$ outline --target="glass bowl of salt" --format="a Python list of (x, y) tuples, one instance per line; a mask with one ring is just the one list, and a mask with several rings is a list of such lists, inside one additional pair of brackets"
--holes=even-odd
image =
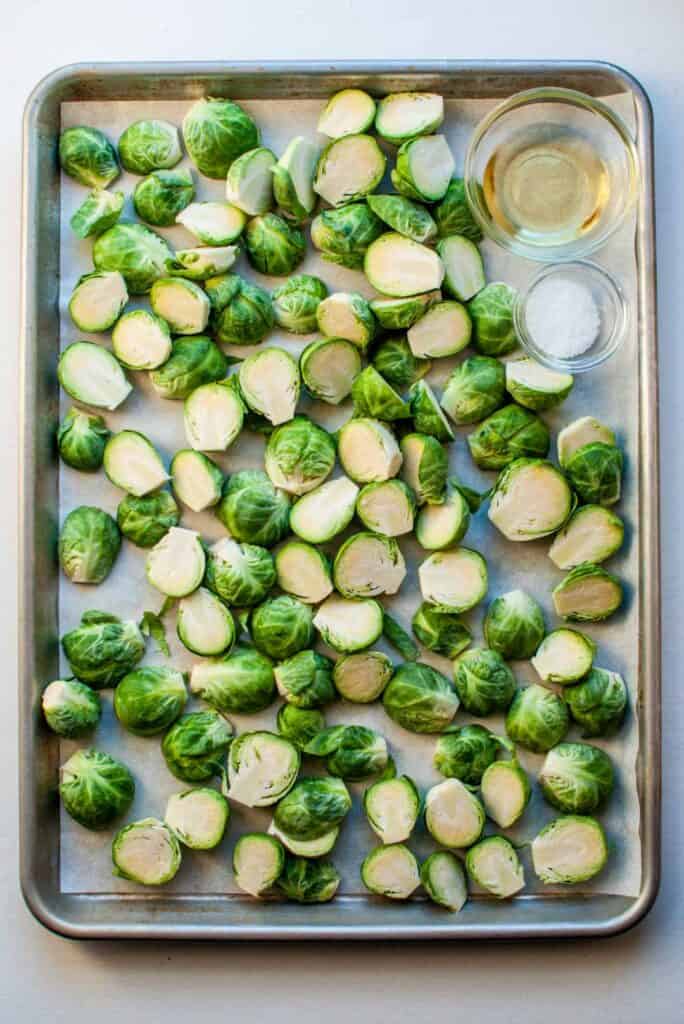
[(625, 337), (628, 317), (627, 303), (620, 285), (606, 269), (588, 260), (547, 265), (518, 296), (513, 312), (515, 327), (521, 344), (527, 354), (545, 366), (560, 372), (575, 373), (587, 371), (601, 364), (617, 351)]

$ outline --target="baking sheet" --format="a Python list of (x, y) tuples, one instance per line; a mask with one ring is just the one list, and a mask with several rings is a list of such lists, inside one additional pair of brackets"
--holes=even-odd
[[(607, 623), (585, 628), (599, 645), (597, 664), (623, 673), (630, 693), (631, 714), (615, 739), (595, 741), (613, 757), (619, 782), (601, 819), (613, 848), (607, 869), (595, 880), (572, 891), (636, 897), (640, 892), (641, 856), (636, 768), (638, 733), (636, 718), (639, 622), (637, 598), (630, 585), (638, 576), (638, 535), (633, 529), (638, 508), (638, 478), (630, 456), (637, 451), (639, 385), (635, 318), (621, 352), (606, 365), (578, 378), (570, 398), (559, 409), (543, 415), (555, 438), (559, 428), (578, 416), (591, 413), (615, 426), (627, 457), (623, 498), (618, 509), (628, 525), (625, 547), (608, 566), (627, 583), (625, 607)], [(543, 605), (549, 630), (559, 624), (552, 611), (550, 592), (562, 575), (547, 558), (548, 540), (518, 545), (506, 541), (489, 523), (484, 508), (473, 520), (464, 543), (483, 552), (489, 567), (489, 599), (517, 586), (530, 591)], [(145, 609), (158, 610), (163, 598), (148, 584), (144, 572), (145, 552), (125, 542), (113, 573), (100, 587), (76, 586), (61, 577), (59, 593), (59, 633), (74, 627), (87, 608), (103, 608), (126, 618), (139, 618)], [(141, 739), (120, 729), (111, 709), (111, 692), (104, 692), (104, 714), (93, 744), (121, 758), (133, 771), (138, 789), (127, 820), (162, 815), (169, 795), (186, 787), (167, 772), (157, 738)], [(61, 812), (60, 889), (70, 893), (141, 893), (141, 888), (111, 875), (110, 832), (89, 833)], [(215, 852), (184, 851), (182, 868), (164, 892), (182, 894), (237, 894), (229, 864), (233, 843), (244, 830), (267, 828), (270, 810), (251, 810), (232, 804), (229, 833)], [(134, 428), (144, 432), (168, 461), (179, 448), (187, 446), (182, 424), (182, 403), (165, 401), (155, 396), (145, 373), (131, 373), (135, 391), (118, 411), (105, 414), (110, 429)], [(329, 722), (356, 722), (373, 726), (386, 736), (399, 770), (412, 776), (423, 791), (441, 778), (431, 765), (435, 737), (413, 735), (396, 726), (378, 705), (367, 707), (339, 702), (325, 711)], [(63, 175), (61, 191), (61, 226), (60, 347), (82, 337), (108, 345), (108, 336), (79, 334), (68, 316), (67, 303), (76, 280), (91, 269), (91, 240), (78, 241), (67, 223), (87, 191)], [(132, 120), (155, 116), (180, 124), (189, 102), (62, 103), (62, 128), (82, 122), (102, 129), (114, 141)], [(280, 153), (295, 133), (314, 137), (320, 100), (240, 101), (259, 123), (264, 143)], [(358, 866), (376, 841), (359, 808), (363, 784), (351, 784), (355, 804), (331, 857), (342, 874), (341, 895), (363, 895)], [(76, 504), (97, 504), (114, 515), (123, 494), (101, 473), (91, 477), (60, 464), (60, 521)], [(619, 278), (632, 311), (636, 312), (637, 280), (633, 218), (596, 257)], [(445, 130), (460, 169), (468, 136), (492, 101), (448, 101)], [(384, 602), (406, 628), (420, 600), (415, 568), (425, 555), (413, 540), (399, 539), (409, 571), (400, 595)], [(511, 256), (488, 241), (482, 243), (487, 278), (521, 286), (538, 270), (536, 264)], [(362, 274), (323, 262), (309, 244), (301, 271), (319, 275), (332, 291), (358, 291), (370, 297), (372, 290)], [(211, 454), (227, 473), (262, 463), (263, 438), (245, 432), (226, 454)], [(517, 843), (526, 843), (555, 815), (536, 787), (522, 820), (506, 833)], [(464, 439), (469, 428), (460, 428), (450, 449), (451, 469), (474, 486), (489, 487), (495, 475), (480, 473), (471, 462)], [(339, 409), (303, 400), (298, 408), (333, 430), (349, 416), (349, 405)], [(182, 525), (199, 530), (207, 541), (216, 540), (226, 532), (211, 512), (199, 514), (184, 510)], [(259, 715), (230, 716), (237, 730), (274, 727), (276, 706)], [(187, 671), (197, 659), (176, 640), (172, 614), (167, 621), (173, 664)], [(274, 331), (266, 342), (298, 354), (311, 339)], [(527, 877), (526, 893), (569, 891), (540, 885), (533, 874), (528, 847), (520, 850)], [(460, 356), (439, 361), (427, 379), (440, 390)], [(198, 199), (223, 198), (223, 184), (196, 176)], [(255, 274), (242, 255), (234, 270), (270, 289), (283, 280)], [(194, 245), (192, 237), (180, 227), (158, 230), (176, 248)], [(420, 858), (435, 846), (420, 826), (408, 844)], [(133, 216), (130, 194), (139, 178), (124, 173), (113, 186), (128, 195), (124, 216)], [(632, 98), (620, 95), (607, 102), (633, 125)], [(479, 644), (486, 602), (466, 617)], [(520, 750), (521, 762), (534, 777), (544, 758)], [(537, 680), (530, 664), (513, 663), (520, 685)], [(426, 652), (423, 659), (450, 675), (450, 662)], [(166, 663), (149, 643), (145, 663)], [(61, 742), (61, 761), (83, 743)], [(482, 720), (493, 731), (503, 732), (503, 718)], [(147, 306), (147, 300), (135, 298), (130, 308)], [(62, 395), (62, 416), (72, 402)], [(473, 720), (459, 711), (457, 722)], [(580, 738), (574, 726), (567, 739)], [(200, 706), (191, 698), (187, 710)]]

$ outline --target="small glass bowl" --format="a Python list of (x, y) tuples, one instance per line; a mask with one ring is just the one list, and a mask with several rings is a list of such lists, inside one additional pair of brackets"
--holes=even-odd
[[(464, 180), (466, 195), (473, 214), (484, 234), (509, 251), (533, 260), (555, 262), (580, 258), (599, 248), (621, 225), (635, 201), (639, 184), (638, 154), (632, 136), (621, 118), (601, 101), (575, 90), (541, 87), (518, 93), (494, 108), (477, 126), (472, 136), (465, 159)], [(602, 187), (597, 184), (597, 205), (583, 224), (546, 233), (509, 221), (507, 209), (498, 202), (496, 187), (499, 169), (513, 162), (530, 165), (530, 153), (544, 146), (547, 163), (549, 148), (558, 151), (558, 146), (583, 147), (584, 156), (601, 162)], [(555, 162), (558, 167), (569, 164), (567, 154), (558, 156)], [(486, 195), (493, 208), (498, 209), (499, 217), (495, 219)]]
[[(617, 351), (625, 338), (628, 321), (628, 305), (620, 285), (608, 271), (596, 264), (588, 261), (575, 261), (546, 266), (535, 276), (525, 290), (518, 294), (513, 310), (514, 325), (521, 345), (527, 354), (543, 365), (553, 370), (574, 374), (587, 371), (603, 363)], [(575, 356), (563, 358), (547, 352), (531, 335), (526, 320), (526, 309), (531, 296), (541, 283), (551, 278), (572, 280), (589, 289), (596, 304), (600, 318), (599, 332), (595, 340), (587, 350)]]

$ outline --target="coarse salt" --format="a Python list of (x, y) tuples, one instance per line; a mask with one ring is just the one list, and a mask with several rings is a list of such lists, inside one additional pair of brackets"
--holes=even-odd
[(586, 286), (568, 278), (557, 277), (542, 280), (532, 291), (528, 299), (525, 312), (526, 326), (535, 344), (546, 353), (561, 358), (568, 358), (582, 354), (594, 343), (600, 331), (600, 313), (591, 292)]

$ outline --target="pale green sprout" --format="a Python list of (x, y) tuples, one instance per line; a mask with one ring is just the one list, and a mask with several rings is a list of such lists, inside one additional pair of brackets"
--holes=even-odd
[(402, 478), (414, 493), (418, 505), (431, 504), (440, 504), (444, 502), (447, 484), (448, 462), (447, 452), (435, 438), (429, 435), (413, 433), (402, 437), (400, 452), (402, 459)]
[(174, 334), (190, 335), (201, 334), (206, 327), (209, 319), (210, 305), (209, 299), (205, 292), (193, 281), (180, 278), (160, 278), (152, 287), (150, 294), (150, 302), (153, 312), (167, 323)]
[(354, 379), (360, 373), (362, 364), (360, 350), (354, 343), (340, 338), (330, 338), (313, 342), (305, 348), (301, 355), (299, 364), (303, 383), (312, 397), (336, 406), (345, 399), (351, 392)]
[(112, 846), (113, 875), (144, 885), (156, 886), (165, 884), (174, 878), (180, 866), (181, 860), (181, 852), (177, 837), (164, 823), (154, 818), (145, 818), (125, 826), (115, 835)]
[(405, 297), (394, 298), (386, 297), (371, 300), (370, 306), (380, 326), (387, 330), (405, 330), (412, 326), (432, 305), (441, 300), (441, 293), (438, 289), (426, 293)]
[(69, 314), (76, 327), (83, 331), (90, 332), (106, 331), (114, 325), (123, 311), (128, 300), (128, 293), (123, 276), (117, 271), (111, 272), (95, 271), (80, 278), (69, 300)]
[(231, 538), (227, 537), (219, 540), (208, 549), (205, 583), (221, 600), (234, 607), (248, 607), (258, 604), (264, 599), (275, 582), (276, 574), (272, 556), (264, 547), (247, 543), (239, 543)]
[(110, 515), (97, 507), (89, 506), (79, 506), (71, 511), (65, 518), (60, 531), (58, 545), (58, 553), (60, 564), (65, 574), (73, 583), (98, 584), (104, 581), (111, 571), (118, 556), (121, 544), (121, 535), (116, 522)]
[(499, 360), (486, 356), (475, 356), (466, 359), (454, 369), (449, 378), (441, 399), (441, 406), (451, 419), (458, 425), (462, 425), (480, 422), (496, 411), (505, 401), (505, 367)]
[(191, 849), (202, 850), (212, 849), (219, 845), (225, 833), (229, 817), (229, 805), (222, 794), (211, 788), (197, 788), (174, 794), (167, 801), (165, 816), (165, 823), (181, 843)]
[(187, 694), (184, 675), (177, 670), (159, 666), (145, 666), (128, 673), (118, 684), (114, 693), (114, 709), (117, 719), (126, 730), (138, 736), (152, 736), (167, 729), (183, 712), (187, 699)]
[(400, 419), (408, 419), (411, 414), (410, 407), (372, 365), (368, 365), (354, 380), (351, 393), (354, 405), (354, 417), (366, 417), (390, 423)]
[(578, 681), (588, 674), (592, 666), (596, 646), (591, 639), (578, 631), (567, 628), (561, 628), (553, 631), (544, 638), (531, 662), (541, 679), (545, 682), (557, 683), (563, 685)]
[(542, 610), (537, 601), (521, 590), (514, 590), (498, 597), (489, 605), (483, 627), (484, 634), (488, 647), (496, 651), (506, 659), (530, 659), (537, 650), (545, 634), (545, 624)]
[(99, 695), (90, 687), (74, 679), (59, 680), (50, 682), (43, 691), (41, 699), (41, 708), (46, 722), (50, 729), (58, 735), (67, 738), (78, 738), (91, 731), (98, 725), (101, 714), (101, 701)]
[(466, 785), (473, 786), (479, 785), (486, 770), (495, 762), (501, 746), (500, 739), (483, 726), (476, 724), (469, 724), (462, 726), (450, 725), (437, 740), (433, 759), (435, 768), (445, 777), (458, 779)]
[(289, 528), (290, 504), (286, 493), (275, 488), (266, 474), (257, 470), (243, 470), (231, 475), (225, 489), (216, 514), (234, 539), (245, 543), (272, 547), (286, 535)]
[(105, 828), (129, 809), (135, 794), (134, 779), (126, 766), (106, 753), (90, 748), (76, 751), (60, 768), (59, 793), (65, 810), (79, 824), (94, 831)]
[[(235, 640), (235, 625), (230, 611), (217, 596), (203, 586), (179, 602), (177, 616), (177, 635), (185, 647), (193, 653), (206, 657), (224, 654), (230, 650)], [(194, 693), (193, 678), (198, 666), (194, 666), (191, 678), (191, 689)]]
[(325, 717), (321, 709), (303, 709), (289, 703), (284, 703), (280, 708), (277, 715), (277, 731), (301, 751), (316, 734), (326, 727)]
[(221, 498), (224, 477), (221, 469), (208, 456), (192, 449), (185, 449), (176, 453), (170, 465), (170, 473), (173, 490), (179, 500), (193, 511), (200, 512), (217, 504)]
[(522, 815), (531, 797), (531, 786), (527, 775), (515, 757), (510, 760), (501, 760), (493, 762), (484, 772), (481, 781), (481, 796), (487, 815), (501, 828), (510, 828)]
[(130, 294), (144, 294), (149, 292), (154, 281), (165, 275), (167, 262), (172, 259), (173, 255), (165, 240), (141, 224), (124, 222), (115, 224), (96, 238), (93, 248), (93, 261), (95, 268), (102, 271), (119, 272), (123, 275)]
[(465, 848), (473, 845), (480, 838), (485, 822), (485, 811), (479, 799), (457, 778), (448, 778), (429, 789), (425, 797), (425, 823), (428, 831), (438, 844), (451, 849)]
[(217, 275), (223, 274), (230, 270), (237, 258), (239, 251), (238, 247), (234, 245), (190, 248), (176, 251), (172, 258), (168, 259), (165, 264), (165, 269), (168, 274), (203, 282)]
[(346, 477), (342, 476), (323, 484), (298, 500), (292, 508), (289, 525), (292, 531), (303, 540), (313, 544), (325, 543), (344, 530), (353, 519), (359, 488), (355, 483)]
[(379, 780), (366, 790), (363, 797), (363, 808), (370, 826), (385, 845), (404, 842), (409, 838), (415, 826), (420, 813), (421, 803), (420, 795), (413, 781), (407, 776), (403, 775), (396, 778)]
[(225, 377), (227, 366), (226, 358), (216, 344), (208, 337), (200, 335), (189, 337), (180, 337), (173, 341), (171, 354), (164, 364), (150, 373), (150, 380), (155, 391), (160, 397), (170, 400), (184, 400), (199, 386), (221, 380)]
[(344, 89), (334, 94), (328, 101), (319, 118), (317, 130), (331, 138), (335, 139), (364, 132), (372, 125), (375, 115), (376, 107), (375, 102), (367, 93), (360, 89)]
[(516, 694), (516, 680), (512, 671), (499, 654), (486, 648), (474, 648), (461, 654), (454, 663), (454, 684), (464, 709), (471, 714), (483, 717), (507, 710)]
[(59, 141), (59, 160), (63, 171), (81, 184), (95, 188), (105, 188), (119, 175), (120, 170), (115, 149), (103, 133), (97, 129), (85, 126), (69, 127), (61, 133)]
[(360, 491), (356, 505), (356, 514), (367, 529), (383, 536), (391, 538), (408, 534), (413, 531), (416, 503), (412, 490), (402, 481), (392, 478), (391, 480), (366, 484)]
[(313, 186), (319, 152), (316, 146), (306, 138), (299, 136), (291, 140), (282, 156), (272, 169), (273, 179), (273, 191), (276, 203), (283, 214), (299, 224), (308, 218), (314, 210), (317, 199)]
[(297, 362), (285, 349), (271, 347), (250, 356), (241, 363), (238, 376), (242, 395), (247, 405), (253, 412), (265, 417), (272, 425), (277, 426), (293, 419), (299, 398), (301, 381)]
[(547, 754), (538, 778), (545, 799), (564, 814), (592, 814), (610, 797), (614, 783), (614, 771), (610, 757), (601, 749), (586, 743), (560, 743)]
[(323, 299), (317, 307), (316, 317), (319, 330), (328, 337), (343, 338), (352, 342), (364, 351), (375, 336), (377, 325), (368, 301), (362, 296), (356, 293), (347, 293), (337, 292)]
[(383, 629), (383, 615), (381, 606), (373, 599), (347, 599), (333, 594), (326, 599), (317, 610), (313, 623), (325, 643), (336, 651), (344, 654), (357, 652), (372, 646), (381, 636)]
[(479, 242), (482, 238), (481, 229), (473, 217), (466, 198), (463, 178), (453, 178), (449, 184), (446, 194), (434, 211), (440, 237), (447, 237), (453, 235), (459, 235), (469, 239), (474, 242)]
[(160, 317), (146, 310), (136, 310), (123, 314), (117, 322), (112, 333), (112, 346), (114, 354), (120, 363), (127, 368), (137, 370), (156, 369), (163, 365), (170, 356), (172, 349), (171, 333), (168, 324)]
[(461, 547), (453, 550), (436, 552), (421, 563), (418, 570), (419, 582), (423, 600), (443, 611), (461, 613), (469, 610), (477, 605), (486, 595), (488, 583), (487, 565), (481, 554), (468, 548)]
[(297, 496), (304, 494), (320, 486), (333, 470), (336, 457), (335, 444), (329, 433), (306, 417), (299, 416), (273, 430), (267, 443), (264, 459), (266, 471), (275, 486)]
[(145, 652), (145, 641), (137, 624), (132, 621), (123, 621), (111, 614), (92, 610), (82, 614), (80, 625), (62, 636), (61, 644), (72, 671), (79, 680), (97, 690), (114, 685), (141, 660)]
[(610, 446), (615, 446), (616, 440), (614, 432), (595, 418), (590, 416), (586, 416), (575, 420), (560, 431), (557, 440), (558, 460), (560, 465), (564, 468), (573, 454), (580, 448), (593, 443), (600, 442)]
[(396, 900), (408, 899), (420, 884), (420, 877), (418, 864), (414, 855), (407, 847), (400, 843), (379, 846), (368, 854), (361, 865), (361, 878), (365, 887), (372, 893)]
[(321, 251), (323, 260), (353, 269), (362, 269), (365, 254), (370, 244), (385, 232), (385, 225), (371, 210), (365, 201), (345, 205), (336, 209), (324, 210), (313, 221), (311, 227), (311, 239), (315, 248)]
[(381, 294), (393, 298), (405, 298), (420, 295), (440, 288), (444, 275), (444, 267), (440, 258), (432, 249), (394, 232), (386, 232), (368, 245), (364, 258), (364, 271), (369, 281)]
[(379, 134), (389, 142), (398, 143), (423, 135), (428, 135), (441, 125), (444, 119), (444, 101), (442, 96), (434, 93), (409, 92), (391, 93), (379, 102), (374, 126)]
[(65, 464), (75, 469), (85, 472), (95, 472), (102, 464), (105, 445), (110, 433), (103, 418), (99, 416), (92, 416), (75, 408), (71, 408), (60, 424), (57, 433), (57, 442), (60, 455)]
[(283, 870), (285, 863), (285, 855), (282, 845), (276, 837), (262, 833), (245, 833), (237, 840), (233, 853), (233, 870), (236, 883), (240, 889), (257, 898), (261, 896), (273, 887)]
[(188, 231), (203, 245), (218, 247), (228, 246), (239, 238), (247, 222), (247, 215), (240, 209), (228, 202), (218, 201), (191, 202), (176, 216), (176, 223), (180, 224)]
[(626, 686), (622, 677), (619, 673), (599, 668), (594, 666), (584, 680), (564, 689), (564, 695), (572, 720), (582, 728), (583, 738), (601, 737), (608, 736), (616, 732), (622, 724), (627, 709), (628, 699)]
[(363, 651), (345, 656), (336, 661), (333, 671), (333, 681), (336, 689), (342, 698), (353, 703), (367, 704), (377, 700), (390, 680), (394, 670), (390, 659), (381, 651)]
[(416, 523), (416, 540), (425, 550), (432, 551), (444, 550), (458, 544), (466, 534), (470, 523), (470, 511), (467, 503), (461, 492), (457, 488), (448, 485), (444, 501), (440, 504), (426, 504), (419, 511)]
[(505, 367), (507, 391), (518, 404), (534, 411), (544, 411), (560, 405), (567, 397), (573, 388), (574, 380), (571, 374), (553, 371), (529, 358), (509, 361)]
[(431, 435), (441, 442), (447, 443), (454, 440), (453, 431), (440, 407), (436, 397), (429, 384), (421, 379), (412, 385), (409, 392), (409, 398), (411, 414), (416, 432), (426, 435)]
[(459, 698), (453, 685), (447, 677), (430, 666), (422, 663), (405, 663), (399, 667), (383, 692), (383, 706), (390, 718), (405, 729), (417, 733), (439, 733), (450, 724), (459, 706)]
[(123, 535), (138, 547), (147, 548), (154, 546), (172, 526), (177, 526), (180, 520), (180, 511), (172, 495), (167, 491), (157, 491), (143, 497), (127, 496), (120, 502), (117, 511), (117, 522)]
[(253, 610), (250, 619), (250, 630), (254, 646), (263, 653), (277, 661), (286, 659), (311, 646), (314, 637), (312, 608), (289, 595), (281, 595), (265, 601)]
[(449, 851), (435, 851), (421, 865), (420, 873), (421, 881), (430, 899), (435, 903), (454, 913), (459, 912), (467, 900), (468, 895), (467, 884), (463, 867), (458, 857)]
[(205, 451), (225, 451), (239, 436), (244, 422), (245, 408), (237, 388), (235, 377), (228, 380), (205, 384), (193, 390), (184, 401), (184, 422), (186, 438), (193, 449)]
[(140, 219), (154, 226), (169, 227), (176, 222), (177, 215), (191, 203), (195, 195), (194, 183), (191, 172), (186, 169), (154, 171), (137, 184), (133, 193), (133, 203), (136, 213)]
[(217, 340), (220, 344), (233, 345), (258, 344), (263, 340), (275, 324), (274, 310), (269, 294), (263, 289), (240, 279), (237, 275), (225, 274), (204, 282), (212, 307), (211, 321), (214, 327)]
[(512, 741), (535, 753), (545, 753), (564, 739), (569, 727), (569, 714), (565, 703), (557, 694), (537, 684), (532, 685), (517, 691), (506, 716), (506, 732)]
[(377, 188), (385, 173), (386, 158), (375, 139), (368, 135), (361, 133), (335, 139), (327, 145), (319, 156), (313, 183), (313, 190), (332, 206), (336, 207), (366, 196)]
[[(333, 664), (331, 660), (312, 650), (302, 650), (277, 665), (274, 674), (279, 694), (290, 704), (308, 710), (331, 703), (336, 697), (332, 676)], [(307, 746), (303, 749), (309, 753), (316, 753)]]
[(534, 540), (556, 532), (566, 521), (573, 510), (575, 500), (566, 480), (559, 470), (549, 462), (539, 459), (517, 458), (498, 476), (488, 511), (488, 518), (507, 539), (520, 542)]
[(432, 241), (437, 233), (437, 227), (427, 208), (401, 195), (370, 195), (367, 200), (369, 207), (393, 230), (419, 243), (426, 243)]
[(514, 847), (504, 836), (489, 836), (478, 843), (469, 850), (466, 856), (466, 870), (471, 880), (498, 898), (503, 899), (509, 898), (524, 888), (525, 882), (524, 871)]
[(567, 621), (582, 622), (597, 622), (606, 619), (618, 610), (623, 600), (623, 589), (619, 580), (600, 566), (589, 563), (582, 563), (570, 571), (551, 593), (556, 614)]
[(597, 564), (607, 560), (621, 548), (624, 538), (624, 524), (620, 517), (610, 510), (600, 505), (583, 505), (575, 511), (562, 529), (556, 534), (549, 550), (549, 557), (559, 569), (571, 569), (586, 562)]
[(437, 250), (445, 266), (444, 290), (452, 297), (462, 302), (467, 302), (480, 292), (485, 286), (485, 272), (481, 254), (474, 242), (465, 237), (457, 235), (450, 235), (441, 239), (437, 244)]
[(412, 385), (431, 370), (431, 360), (416, 358), (412, 353), (406, 337), (402, 335), (395, 335), (383, 339), (374, 350), (372, 358), (372, 363), (375, 368), (394, 388), (401, 389)]
[(616, 503), (620, 499), (623, 458), (621, 450), (617, 447), (600, 442), (595, 442), (577, 449), (566, 462), (564, 470), (573, 488), (583, 503), (605, 506)]
[[(300, 778), (278, 804), (274, 814), (274, 823), (279, 830), (298, 840), (311, 840), (319, 838), (341, 824), (351, 809), (352, 803), (350, 794), (345, 784), (339, 777), (321, 777), (319, 778)], [(287, 742), (279, 738), (280, 743)]]
[(434, 653), (453, 659), (457, 657), (472, 642), (472, 632), (454, 613), (443, 611), (427, 603), (422, 603), (414, 614), (412, 621), (412, 631), (423, 646)]
[(254, 217), (248, 224), (245, 233), (245, 246), (248, 259), (253, 268), (263, 274), (278, 276), (288, 276), (301, 263), (305, 256), (306, 246), (304, 235), (300, 229), (273, 212)]
[(275, 565), (278, 585), (281, 589), (307, 604), (318, 604), (331, 594), (333, 587), (330, 568), (327, 557), (314, 546), (300, 541), (289, 541), (275, 555)]
[(300, 765), (300, 752), (287, 740), (277, 734), (266, 731), (245, 732), (232, 742), (228, 757), (227, 794), (230, 799), (249, 807), (264, 807), (273, 805), (284, 798), (294, 785)]
[(182, 128), (185, 144), (191, 159), (201, 173), (207, 177), (219, 179), (225, 177), (233, 161), (243, 153), (257, 146), (259, 142), (258, 129), (251, 117), (237, 104), (228, 99), (216, 98), (204, 98), (197, 101), (190, 109), (184, 119)]
[(178, 527), (171, 527), (165, 535), (149, 552), (146, 562), (146, 573), (149, 583), (166, 596), (176, 598), (184, 597), (190, 594), (200, 586), (204, 575), (206, 558), (199, 534), (195, 531)]
[(301, 857), (286, 856), (284, 869), (277, 880), (277, 887), (287, 899), (304, 904), (328, 902), (334, 898), (341, 881), (339, 874), (333, 865), (326, 862), (309, 860)]
[(396, 165), (391, 174), (392, 183), (397, 191), (412, 199), (427, 202), (436, 202), (444, 197), (455, 168), (455, 162), (446, 138), (441, 135), (431, 135), (426, 137), (409, 139), (402, 144), (397, 153)]
[(534, 871), (545, 884), (570, 884), (587, 881), (603, 870), (608, 858), (608, 848), (604, 831), (600, 823), (591, 817), (576, 815), (570, 815), (556, 819), (545, 826), (533, 841), (531, 846)]
[(289, 853), (297, 857), (308, 858), (317, 858), (327, 855), (333, 848), (339, 835), (340, 830), (337, 826), (317, 839), (311, 840), (297, 840), (278, 829), (274, 822), (270, 823), (268, 832), (280, 841)]
[(296, 334), (308, 334), (317, 330), (317, 309), (328, 294), (327, 286), (317, 277), (301, 273), (290, 278), (272, 292), (273, 310), (277, 325)]
[(469, 302), (468, 309), (473, 327), (473, 344), (479, 353), (490, 356), (502, 356), (512, 351), (519, 345), (513, 322), (513, 309), (517, 296), (516, 290), (509, 285), (499, 282), (492, 282), (485, 287)]
[(182, 153), (177, 127), (171, 123), (163, 120), (151, 119), (137, 121), (130, 125), (119, 138), (118, 145), (119, 154), (123, 168), (135, 174), (144, 175), (156, 170), (173, 168), (181, 159)]
[(388, 480), (397, 474), (402, 464), (402, 453), (394, 435), (388, 426), (372, 418), (356, 418), (348, 421), (341, 429), (338, 436), (338, 457), (344, 470), (352, 480), (359, 484)]
[(111, 436), (105, 445), (103, 464), (106, 475), (113, 484), (130, 494), (139, 497), (146, 495), (162, 486), (169, 478), (160, 456), (149, 440), (141, 433), (131, 430), (124, 430)]
[[(251, 647), (240, 645), (235, 650), (220, 657), (196, 663), (193, 667), (190, 678), (190, 691), (221, 713), (253, 714), (264, 710), (272, 704), (276, 696), (276, 689), (272, 661)], [(217, 627), (214, 646), (218, 649), (226, 640), (227, 632), (220, 638)], [(205, 642), (205, 651), (210, 645)]]
[(481, 470), (502, 470), (516, 459), (544, 458), (548, 452), (550, 444), (549, 428), (537, 415), (513, 403), (499, 409), (481, 423), (477, 429), (466, 437), (473, 460)]
[(333, 565), (333, 579), (336, 590), (344, 597), (353, 598), (375, 597), (384, 594), (391, 595), (397, 593), (406, 575), (406, 565), (398, 544), (394, 539), (366, 531), (353, 534), (339, 547)]
[(98, 235), (116, 224), (122, 212), (125, 198), (124, 192), (118, 191), (113, 193), (101, 188), (96, 188), (88, 196), (71, 217), (70, 224), (72, 230), (76, 236), (82, 239)]
[(177, 778), (188, 783), (203, 782), (223, 773), (226, 754), (233, 738), (233, 729), (229, 722), (214, 710), (185, 714), (172, 725), (162, 740), (162, 752), (168, 769)]
[(119, 363), (109, 351), (94, 343), (83, 341), (70, 344), (60, 356), (57, 368), (57, 374), (60, 385), (70, 397), (87, 405), (112, 411), (122, 404), (132, 390), (132, 386), (125, 375)]
[(411, 350), (417, 358), (440, 358), (460, 353), (471, 341), (471, 321), (467, 309), (457, 301), (448, 300), (438, 302), (430, 307), (424, 315), (407, 331), (407, 337)]
[(273, 204), (272, 172), (277, 159), (272, 151), (264, 147), (257, 147), (242, 154), (233, 161), (226, 175), (226, 200), (250, 216), (266, 213)]

